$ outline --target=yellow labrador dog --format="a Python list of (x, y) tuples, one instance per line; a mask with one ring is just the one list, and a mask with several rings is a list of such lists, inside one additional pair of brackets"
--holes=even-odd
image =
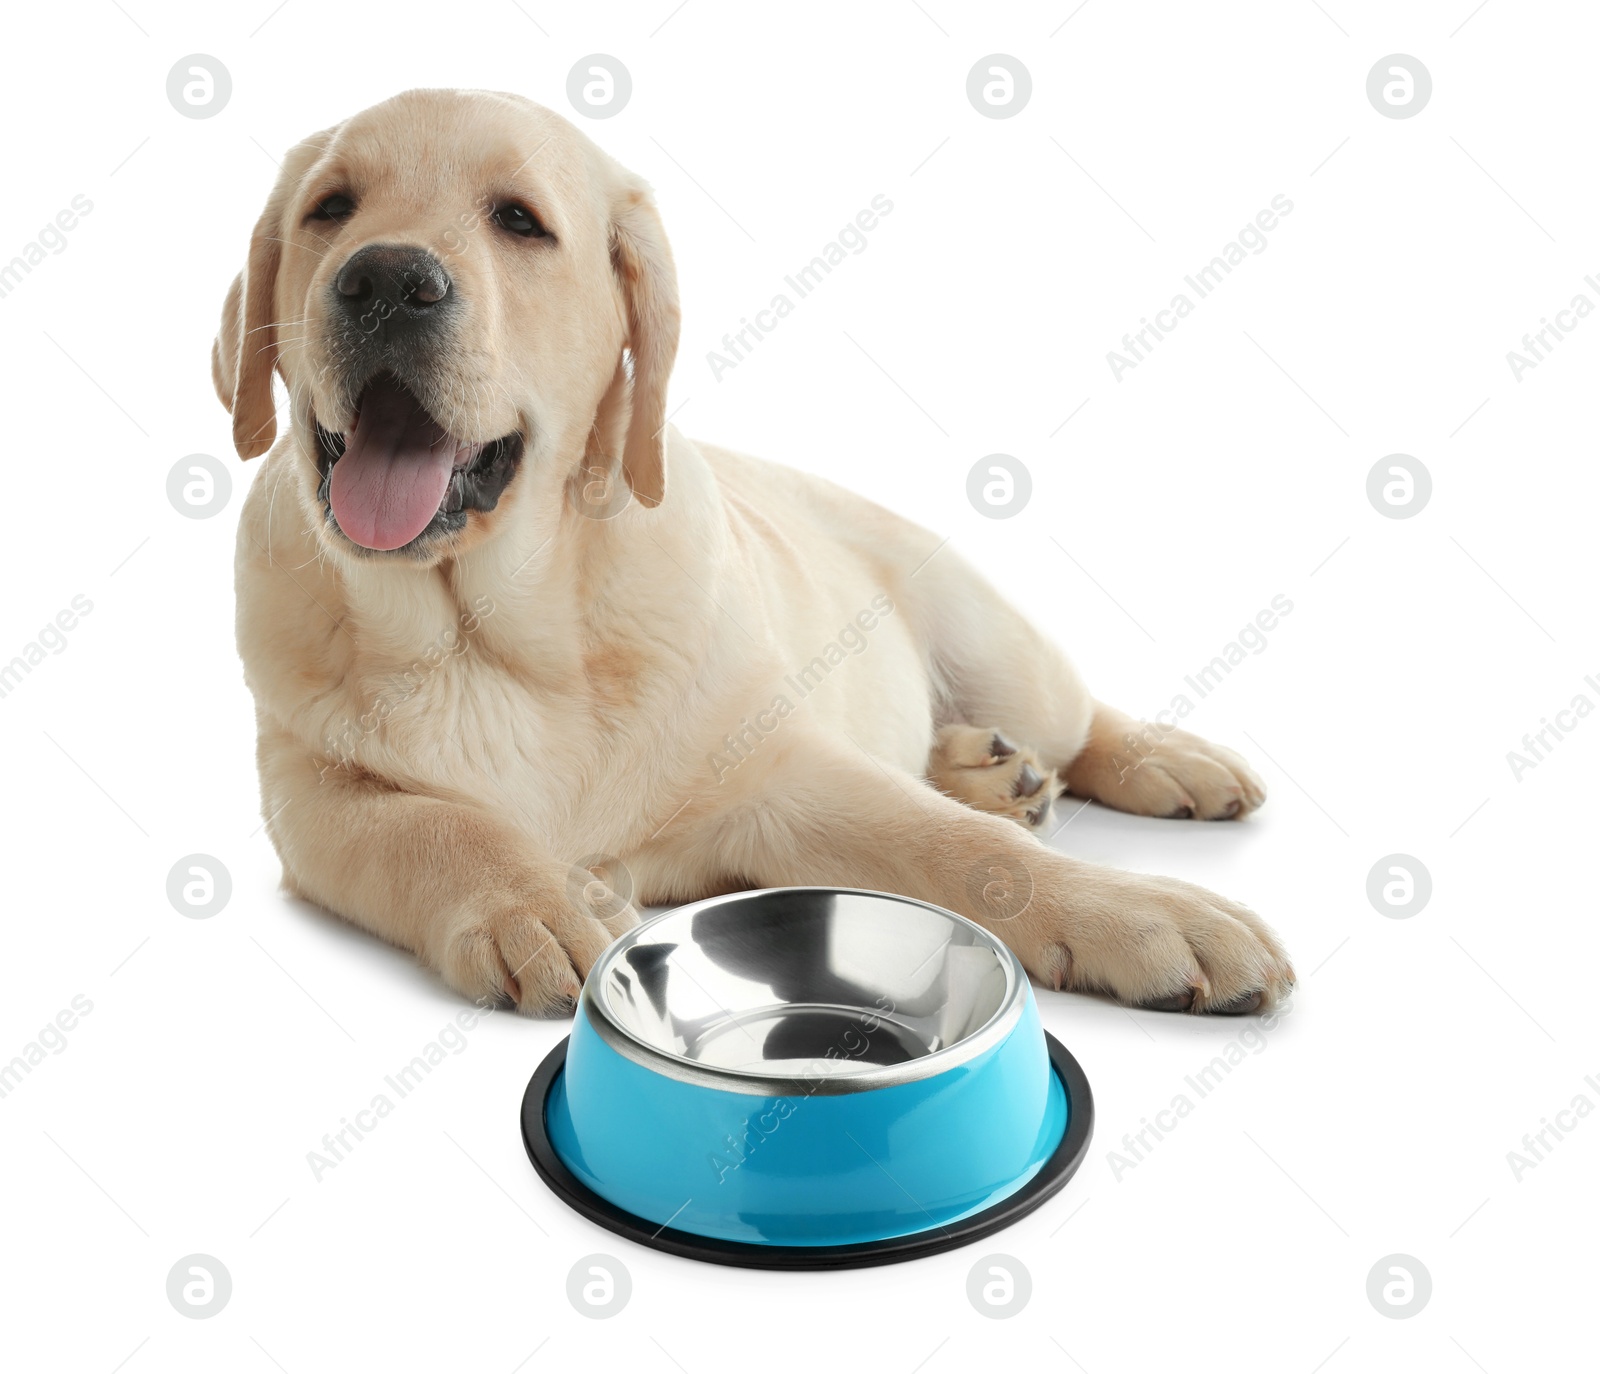
[[(289, 889), (417, 955), (465, 996), (509, 1000), (528, 1014), (569, 1011), (593, 960), (648, 905), (757, 886), (832, 885), (898, 892), (959, 911), (995, 931), (1046, 986), (1099, 990), (1134, 1006), (1245, 1013), (1284, 997), (1294, 976), (1275, 934), (1247, 908), (1185, 882), (1113, 871), (1061, 856), (1033, 835), (1060, 789), (1141, 815), (1231, 819), (1261, 805), (1262, 784), (1237, 755), (1179, 730), (1147, 728), (1092, 698), (1065, 657), (935, 536), (825, 481), (684, 438), (664, 413), (680, 318), (673, 258), (647, 188), (558, 115), (511, 94), (410, 91), (310, 137), (289, 153), (225, 303), (212, 369), (241, 457), (269, 456), (242, 514), (237, 556), (238, 642), (257, 707), (263, 806)], [(274, 373), (288, 388), (289, 429), (275, 444)]]

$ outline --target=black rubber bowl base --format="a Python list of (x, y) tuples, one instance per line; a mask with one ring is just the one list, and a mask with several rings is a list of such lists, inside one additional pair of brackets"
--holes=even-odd
[(700, 1236), (641, 1219), (599, 1197), (566, 1168), (551, 1145), (546, 1128), (544, 1106), (549, 1093), (565, 1063), (567, 1040), (563, 1039), (542, 1062), (528, 1083), (521, 1109), (521, 1130), (530, 1161), (547, 1186), (567, 1205), (596, 1224), (644, 1246), (694, 1260), (751, 1268), (791, 1270), (832, 1270), (887, 1264), (935, 1255), (986, 1238), (1032, 1212), (1063, 1188), (1084, 1159), (1093, 1129), (1093, 1099), (1087, 1080), (1075, 1058), (1053, 1036), (1045, 1033), (1050, 1062), (1068, 1097), (1068, 1125), (1056, 1149), (1026, 1186), (992, 1206), (948, 1225), (869, 1242), (832, 1246), (780, 1246), (728, 1241)]

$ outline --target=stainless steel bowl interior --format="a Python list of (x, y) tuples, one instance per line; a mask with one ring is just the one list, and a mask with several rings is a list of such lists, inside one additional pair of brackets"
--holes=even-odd
[(602, 1038), (630, 1058), (681, 1079), (746, 1092), (849, 1092), (927, 1077), (976, 1055), (1002, 1038), (1021, 1014), (1027, 982), (1013, 954), (979, 926), (932, 906), (880, 893), (797, 887), (739, 894), (683, 907), (643, 924), (617, 942), (592, 970), (585, 991), (585, 1007)]

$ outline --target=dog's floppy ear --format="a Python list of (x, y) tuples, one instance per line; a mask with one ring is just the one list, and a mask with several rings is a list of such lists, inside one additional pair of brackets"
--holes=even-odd
[(276, 420), (271, 381), (278, 358), (278, 335), (274, 299), (285, 234), (284, 211), (298, 191), (304, 175), (324, 149), (334, 130), (330, 129), (311, 136), (291, 151), (253, 232), (245, 269), (234, 279), (224, 301), (221, 324), (212, 348), (212, 378), (219, 398), (232, 415), (235, 446), (241, 458), (250, 459), (269, 451), (276, 435)]
[(658, 212), (644, 183), (631, 178), (621, 189), (614, 205), (611, 229), (611, 256), (625, 299), (632, 378), (630, 419), (623, 447), (623, 471), (633, 495), (644, 507), (658, 507), (665, 495), (666, 404), (668, 384), (678, 345), (680, 318), (675, 267)]

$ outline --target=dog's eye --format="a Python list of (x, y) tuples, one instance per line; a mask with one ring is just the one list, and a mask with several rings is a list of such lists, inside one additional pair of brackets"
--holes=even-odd
[(545, 237), (548, 233), (535, 215), (523, 206), (513, 203), (508, 203), (497, 208), (493, 215), (495, 222), (508, 231), (523, 237)]
[(337, 221), (345, 218), (355, 210), (355, 203), (350, 196), (342, 194), (334, 194), (322, 198), (314, 207), (308, 216), (311, 220)]

